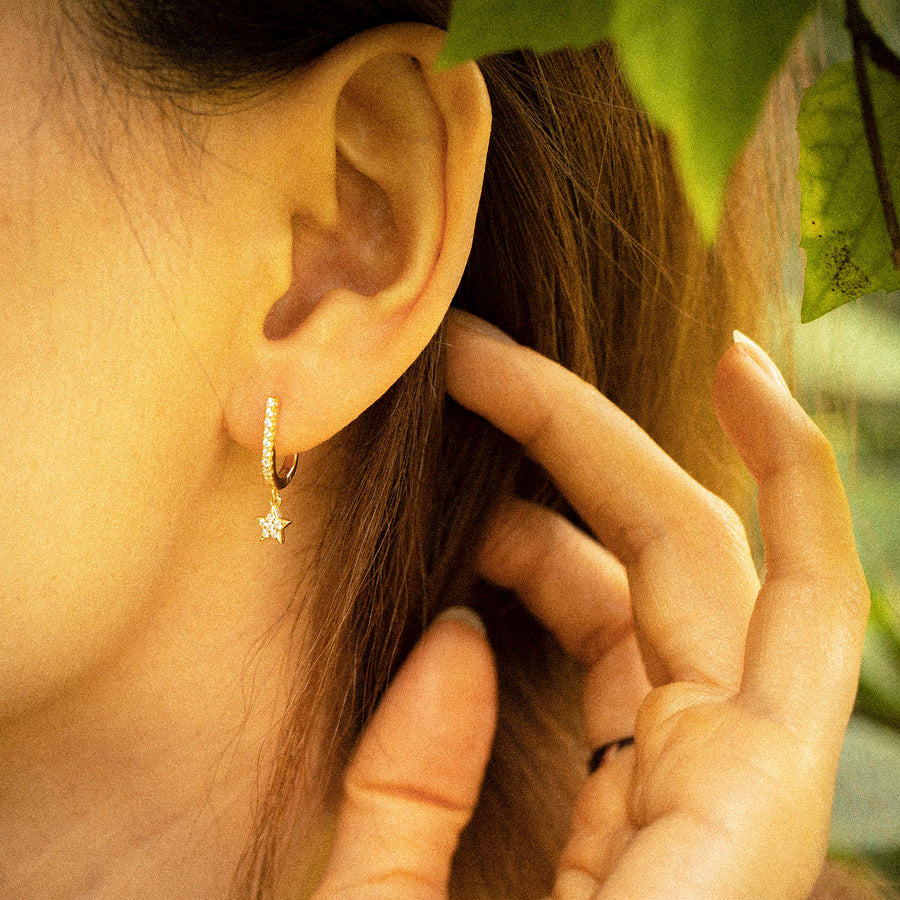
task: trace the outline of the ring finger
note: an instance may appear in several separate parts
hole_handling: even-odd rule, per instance
[[[584,689],[584,721],[587,741],[595,748],[633,734],[636,712],[650,688],[635,637],[627,578],[624,568],[608,551],[562,516],[547,509],[515,498],[506,498],[494,514],[477,561],[480,574],[497,585],[514,590],[528,609],[554,633],[566,652],[588,668]]]

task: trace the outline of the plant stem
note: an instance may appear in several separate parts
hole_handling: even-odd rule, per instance
[[[851,0],[847,4],[847,26],[851,34],[858,35],[866,49],[871,60],[880,68],[900,79],[900,59],[877,33],[861,8],[858,0]]]
[[[871,51],[873,35],[883,45],[860,8],[858,0],[846,0],[847,19],[846,24],[852,39],[854,70],[860,101],[864,130],[875,173],[878,191],[892,248],[891,258],[895,268],[900,268],[900,224],[893,198],[876,119],[866,65],[866,49]],[[897,72],[900,72],[900,62],[885,45],[888,63],[891,56],[897,64]],[[879,55],[884,56],[881,50],[879,46]],[[890,71],[892,67],[884,66]]]

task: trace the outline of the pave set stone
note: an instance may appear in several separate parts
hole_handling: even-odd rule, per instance
[[[267,516],[258,518],[258,523],[261,529],[261,540],[273,539],[280,543],[284,542],[283,532],[285,527],[290,524],[290,520],[281,519],[279,512],[281,498],[275,483],[274,475],[275,471],[274,446],[279,404],[277,398],[269,398],[267,402],[264,424],[264,433],[262,455],[262,464],[264,479],[272,488],[271,507]]]
[[[274,487],[274,444],[279,406],[278,398],[268,398],[264,423],[262,463],[264,479],[270,485]]]
[[[258,522],[261,529],[261,540],[265,540],[271,538],[280,543],[284,543],[284,537],[283,532],[285,527],[290,524],[290,520],[285,520],[280,517],[278,508],[274,502],[267,516],[258,518]]]

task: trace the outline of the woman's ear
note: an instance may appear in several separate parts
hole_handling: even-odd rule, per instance
[[[316,446],[340,431],[387,390],[423,350],[439,326],[459,284],[468,257],[481,190],[490,126],[490,104],[480,72],[473,63],[436,74],[432,68],[446,35],[430,26],[397,24],[362,33],[329,52],[273,95],[216,126],[215,153],[242,173],[241,189],[254,213],[246,239],[266,242],[260,252],[268,261],[265,272],[283,274],[261,279],[259,290],[239,313],[230,349],[226,427],[236,441],[254,451],[260,443],[266,397],[280,397],[279,453],[294,453]]]

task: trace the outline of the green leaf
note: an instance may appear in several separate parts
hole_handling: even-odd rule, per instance
[[[595,0],[456,0],[453,7],[448,38],[438,65],[444,67],[489,54],[527,48],[541,53],[564,46],[583,48],[608,37],[615,43],[620,63],[631,88],[652,120],[669,133],[687,196],[706,240],[713,239],[723,206],[726,181],[738,153],[755,126],[768,86],[815,0]]]
[[[608,37],[608,24],[614,0],[456,0],[453,5],[448,38],[437,64],[437,68],[446,68],[470,59],[522,49],[529,49],[541,53],[564,47],[583,49]]]
[[[900,271],[892,265],[890,244],[864,131],[852,63],[844,62],[830,68],[805,94],[799,116],[801,203],[801,246],[808,254],[801,320],[806,323],[845,303],[871,293],[900,291]],[[872,94],[887,167],[895,200],[900,202],[900,81],[869,65]]]
[[[757,0],[753,2],[726,2],[722,0],[620,0],[614,13],[611,30],[628,83],[652,119],[670,134],[684,187],[705,238],[713,238],[723,207],[726,181],[738,153],[756,125],[769,84],[813,3],[809,0]]]

